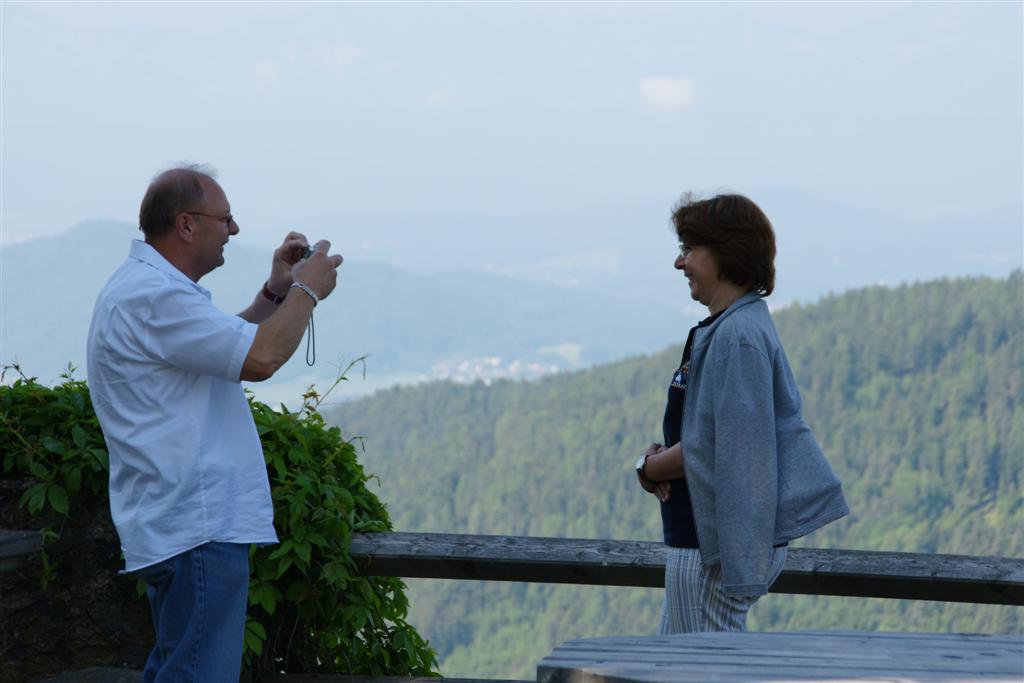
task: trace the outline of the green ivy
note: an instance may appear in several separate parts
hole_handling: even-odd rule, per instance
[[[263,445],[271,486],[279,545],[251,548],[249,606],[244,638],[244,655],[247,668],[256,675],[265,672],[367,673],[374,675],[436,675],[436,655],[406,619],[408,603],[403,582],[395,578],[362,576],[348,553],[352,533],[392,529],[386,509],[366,485],[369,479],[357,461],[354,445],[344,439],[338,427],[327,427],[317,409],[322,398],[310,389],[300,412],[276,411],[250,397],[250,406]],[[11,385],[0,385],[0,477],[25,481],[18,505],[43,524],[48,543],[58,538],[80,495],[107,496],[109,462],[105,443],[92,407],[86,382],[73,379],[71,366],[56,386],[49,388],[22,374],[17,366],[6,366],[19,376]],[[56,577],[44,552],[44,585]]]

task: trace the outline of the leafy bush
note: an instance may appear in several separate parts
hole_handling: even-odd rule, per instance
[[[282,544],[250,550],[251,578],[245,640],[245,664],[255,674],[266,671],[307,672],[355,672],[375,674],[435,675],[436,657],[422,638],[405,620],[408,604],[400,579],[362,576],[347,551],[353,532],[390,530],[388,512],[366,485],[368,478],[357,461],[353,443],[344,440],[338,427],[327,427],[317,410],[319,398],[311,389],[300,412],[276,411],[250,397],[250,406],[263,443],[275,511],[275,524]],[[11,366],[20,376],[10,385],[0,385],[0,478],[25,480],[18,505],[44,525],[45,539],[55,541],[80,496],[106,496],[109,464],[105,443],[92,407],[86,382],[73,379],[71,367],[58,385],[48,388]],[[54,575],[44,555],[44,582],[61,579]]]

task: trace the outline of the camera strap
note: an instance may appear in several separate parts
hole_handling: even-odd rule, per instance
[[[311,310],[308,325],[306,359],[307,365],[311,367],[315,364],[316,355],[315,342],[315,330],[312,311]]]
[[[308,366],[312,367],[315,363],[315,329],[313,319],[313,313],[311,309],[307,328],[308,332],[307,337],[306,362]],[[313,290],[304,283],[297,281],[291,284],[290,288],[298,288],[311,298],[314,304],[314,308],[319,302],[319,298]]]

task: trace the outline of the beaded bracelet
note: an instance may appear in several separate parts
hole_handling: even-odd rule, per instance
[[[319,297],[314,293],[312,289],[305,284],[297,281],[292,284],[290,288],[299,288],[312,298],[315,307],[319,302]]]

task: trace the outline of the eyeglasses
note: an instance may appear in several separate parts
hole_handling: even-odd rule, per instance
[[[692,251],[692,247],[680,242],[678,246],[679,246],[679,250],[681,255],[684,260]]]
[[[229,228],[234,221],[233,215],[229,213],[225,216],[221,216],[199,212],[192,211],[184,212],[191,215],[197,215],[212,218],[223,222],[226,228]]]

